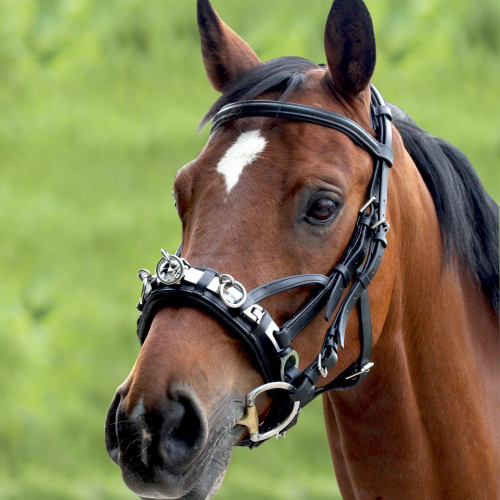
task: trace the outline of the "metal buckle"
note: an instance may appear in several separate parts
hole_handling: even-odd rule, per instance
[[[372,205],[372,204],[377,202],[377,197],[373,196],[365,205],[363,205],[359,211],[359,214],[362,214],[366,209]]]
[[[258,325],[261,322],[264,315],[264,309],[259,305],[253,305],[246,310],[242,312],[246,317]]]
[[[370,370],[374,365],[374,363],[372,362],[370,362],[365,365],[358,371],[350,375],[345,377],[346,380],[348,380],[364,374],[369,372]]]
[[[219,296],[224,304],[230,308],[238,308],[244,304],[247,297],[247,293],[243,285],[237,281],[235,281],[233,277],[227,274],[222,274],[219,278],[219,283],[220,283],[218,291]],[[242,296],[239,300],[234,301],[233,297],[232,297],[227,293],[230,288],[235,288],[236,290],[240,289],[239,290]],[[228,296],[231,300],[227,299]]]
[[[287,390],[291,393],[295,392],[296,388],[290,384],[283,382],[272,382],[261,386],[249,392],[245,398],[245,412],[241,419],[237,422],[237,425],[242,425],[247,427],[249,431],[250,439],[254,442],[264,441],[274,436],[278,439],[280,437],[284,437],[283,431],[290,423],[298,412],[300,405],[300,401],[295,401],[290,414],[283,422],[273,429],[264,433],[259,433],[259,416],[255,404],[256,397],[261,394],[270,390],[278,389]]]
[[[323,378],[326,378],[328,375],[328,370],[324,367],[323,367],[321,363],[322,357],[321,352],[318,357],[318,363],[317,361],[318,367],[318,369]]]
[[[263,317],[264,317],[265,311],[260,305],[254,304],[242,312],[243,315],[258,326],[261,322]],[[280,330],[274,321],[272,321],[268,327],[265,332],[265,334],[269,339],[275,348],[277,353],[280,353],[282,350],[278,344],[274,336],[275,331],[276,332]],[[282,362],[282,380],[284,371]],[[288,355],[285,359],[287,361],[289,357]],[[298,354],[297,359],[298,361]]]
[[[390,229],[390,225],[388,221],[384,218],[379,221],[372,226],[371,227],[372,230],[374,230],[380,226],[382,226],[382,229],[385,234],[387,234],[388,233]]]
[[[141,309],[145,302],[148,296],[152,289],[152,276],[149,271],[145,269],[138,270],[138,278],[142,281],[143,285],[140,298],[137,307]]]
[[[185,267],[184,260],[174,255],[171,255],[162,248],[161,252],[163,256],[158,263],[156,269],[156,278],[162,283],[166,285],[173,285],[179,283],[185,275]]]

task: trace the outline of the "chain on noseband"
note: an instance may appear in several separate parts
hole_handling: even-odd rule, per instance
[[[211,315],[232,333],[240,337],[263,376],[266,383],[247,394],[245,414],[238,423],[248,427],[250,437],[237,444],[245,446],[255,446],[274,436],[280,437],[296,423],[299,410],[325,391],[348,389],[364,379],[373,364],[370,360],[372,349],[372,329],[367,289],[379,266],[387,244],[386,235],[390,228],[386,218],[388,175],[393,160],[391,120],[391,112],[376,89],[372,85],[371,118],[373,127],[379,139],[375,139],[355,122],[339,114],[304,105],[272,101],[247,101],[226,105],[213,119],[212,132],[226,122],[246,117],[272,117],[312,123],[341,131],[374,157],[374,171],[370,187],[370,199],[360,210],[354,231],[345,252],[329,276],[310,274],[287,277],[267,283],[247,293],[243,285],[230,276],[207,268],[193,267],[181,256],[181,246],[174,256],[162,250],[163,257],[157,264],[155,276],[144,270],[138,271],[144,287],[137,307],[141,312],[138,322],[138,337],[143,344],[154,316],[159,309],[168,305],[197,307]],[[265,297],[306,285],[316,285],[320,288],[297,313],[279,328],[269,314],[259,304]],[[290,347],[293,340],[323,308],[328,323],[337,311],[327,331],[319,356],[303,371],[299,370],[299,355]],[[321,377],[326,377],[337,361],[339,346],[343,348],[348,317],[357,304],[359,317],[361,350],[359,358],[327,385],[315,387]],[[254,399],[267,390],[274,399],[269,414],[260,425]],[[353,279],[352,287],[345,292]]]

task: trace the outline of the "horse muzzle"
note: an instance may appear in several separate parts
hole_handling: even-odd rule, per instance
[[[223,476],[229,464],[231,451],[242,432],[242,428],[234,426],[242,412],[241,403],[230,404],[225,409],[223,418],[211,417],[211,427],[209,427],[207,414],[193,390],[182,385],[174,390],[160,403],[148,406],[142,397],[132,405],[119,388],[108,411],[105,428],[106,445],[109,456],[121,468],[124,481],[133,492],[145,499],[174,499],[185,498],[205,500]]]

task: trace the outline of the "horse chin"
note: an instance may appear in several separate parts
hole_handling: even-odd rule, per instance
[[[229,462],[224,467],[217,464],[214,466],[209,466],[208,469],[200,481],[191,492],[181,498],[181,500],[209,500],[216,494],[220,487],[227,471]]]
[[[158,470],[155,475],[159,479],[153,483],[145,484],[138,484],[133,477],[123,473],[124,480],[128,487],[143,500],[207,500],[213,497],[219,489],[229,466],[232,451],[242,432],[242,428],[238,426],[232,429],[223,436],[215,436],[215,444],[208,447],[207,452],[194,464],[187,470],[180,474],[172,474],[167,471]]]

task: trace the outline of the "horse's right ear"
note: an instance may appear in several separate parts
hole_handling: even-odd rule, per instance
[[[208,0],[197,0],[197,8],[198,26],[201,38],[201,44],[203,60],[209,81],[215,90],[223,92],[226,86],[239,76],[249,71],[262,62],[248,44],[226,25],[219,17]]]

